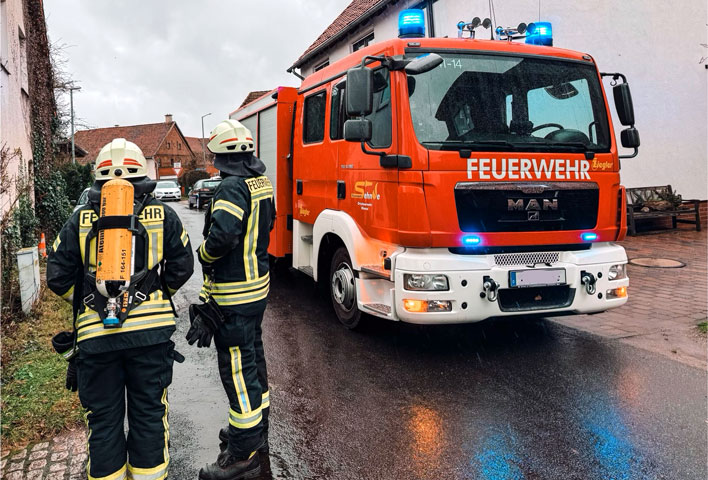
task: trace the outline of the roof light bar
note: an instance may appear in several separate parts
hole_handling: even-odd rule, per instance
[[[398,24],[399,34],[399,38],[418,38],[425,37],[425,19],[423,10],[419,9],[407,9],[400,12]]]
[[[527,29],[525,42],[528,44],[549,46],[553,46],[552,24],[549,22],[536,22],[528,25]]]

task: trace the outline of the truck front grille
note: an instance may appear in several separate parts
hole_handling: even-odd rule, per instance
[[[501,266],[528,265],[547,264],[551,264],[559,261],[559,252],[535,252],[531,253],[499,254],[494,256],[494,261],[496,265]]]
[[[476,182],[461,182],[455,186],[455,198],[460,229],[464,232],[505,232],[582,230],[594,228],[597,222],[599,195],[598,185],[593,182],[548,182],[544,183]]]

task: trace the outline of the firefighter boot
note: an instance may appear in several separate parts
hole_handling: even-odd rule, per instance
[[[239,460],[231,455],[228,449],[219,454],[216,462],[208,465],[199,470],[199,480],[237,480],[254,478],[259,476],[261,469],[259,457],[255,451],[250,458],[243,460]]]
[[[229,433],[229,426],[220,429],[219,434],[220,446],[221,452],[225,451],[228,445]],[[269,451],[268,432],[264,430],[263,436],[263,440],[261,444],[257,449],[259,454],[268,455]]]

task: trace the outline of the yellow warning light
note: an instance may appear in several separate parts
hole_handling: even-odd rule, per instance
[[[405,309],[410,312],[418,312],[416,313],[427,312],[428,302],[423,300],[409,299],[404,299],[403,301]]]
[[[627,297],[627,287],[625,286],[621,286],[623,287],[618,287],[613,289],[607,290],[606,295],[607,298],[610,299],[623,298]]]

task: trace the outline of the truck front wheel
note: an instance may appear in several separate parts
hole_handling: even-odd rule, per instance
[[[356,283],[350,257],[345,247],[340,247],[336,251],[332,259],[330,271],[330,295],[333,307],[340,322],[349,329],[354,329],[359,325],[361,318],[361,312],[358,308],[357,304]]]

